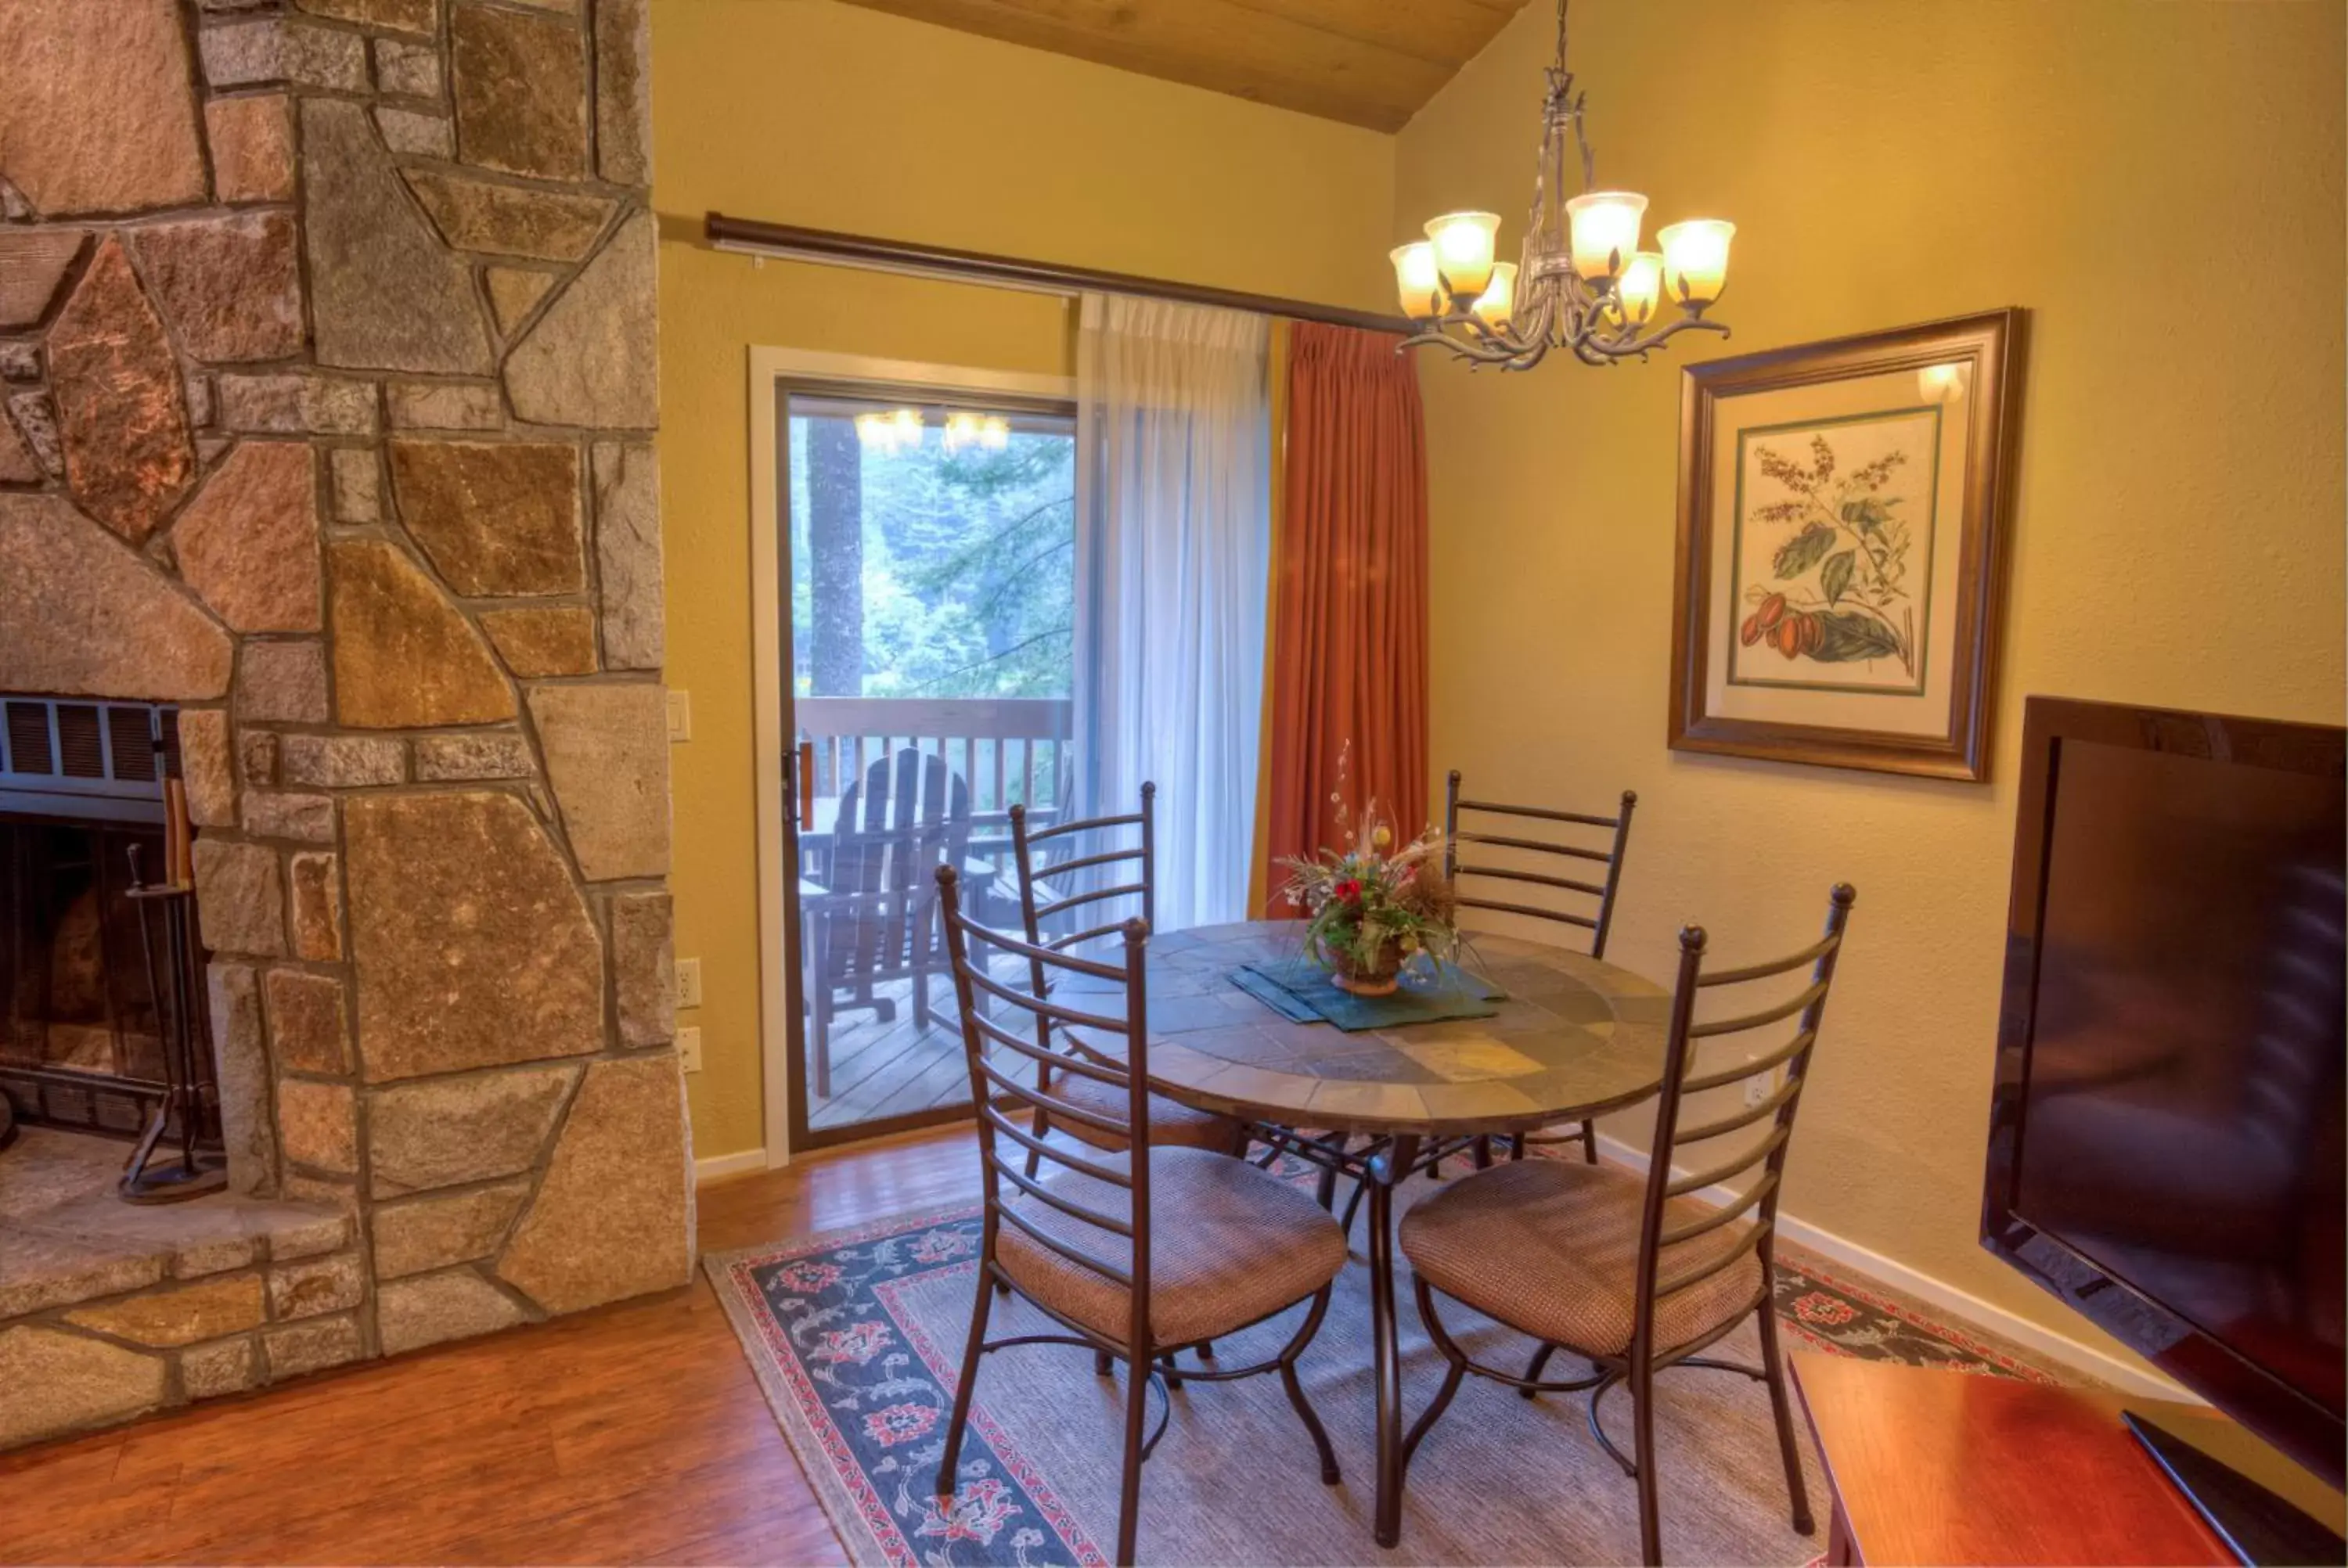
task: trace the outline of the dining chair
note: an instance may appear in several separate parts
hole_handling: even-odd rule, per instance
[[[1399,1244],[1413,1270],[1421,1321],[1448,1366],[1442,1386],[1404,1440],[1404,1470],[1470,1371],[1533,1396],[1589,1389],[1592,1437],[1637,1484],[1643,1561],[1661,1563],[1654,1422],[1655,1374],[1677,1365],[1740,1372],[1767,1386],[1797,1532],[1813,1531],[1784,1376],[1774,1304],[1773,1252],[1782,1169],[1855,894],[1848,883],[1833,887],[1822,939],[1776,960],[1705,973],[1706,933],[1697,926],[1683,929],[1650,1163],[1644,1177],[1617,1167],[1536,1159],[1472,1173],[1411,1207],[1399,1226]],[[1522,1376],[1472,1360],[1439,1318],[1439,1295],[1538,1341]],[[1794,996],[1740,1015],[1698,1021],[1694,1011],[1703,993],[1784,977],[1807,965],[1808,983]],[[1697,1071],[1698,1044],[1766,1027],[1794,1018],[1793,1038],[1727,1064]],[[1619,1383],[1630,1389],[1635,1460],[1624,1457],[1599,1424],[1599,1401]],[[1757,1316],[1761,1366],[1756,1368],[1701,1356],[1750,1315]],[[1684,1151],[1751,1128],[1762,1130],[1741,1152],[1689,1175],[1674,1175]],[[1732,1110],[1690,1127],[1680,1121],[1687,1095],[1718,1092]],[[1590,1361],[1590,1377],[1544,1383],[1543,1368],[1560,1348]],[[1758,1169],[1749,1186],[1713,1207],[1693,1196]],[[1762,1091],[1743,1103],[1729,1098],[1758,1080]]]
[[[1614,817],[1463,798],[1461,771],[1455,769],[1448,774],[1444,824],[1444,871],[1456,890],[1457,906],[1528,917],[1587,931],[1589,956],[1604,958],[1637,795],[1627,789],[1621,794],[1619,814]],[[1551,857],[1548,863],[1579,861],[1602,866],[1599,880],[1489,863],[1469,864],[1459,856],[1462,844]],[[1510,1139],[1510,1157],[1521,1159],[1528,1143],[1581,1142],[1586,1163],[1597,1163],[1594,1123],[1584,1118],[1576,1132],[1560,1139],[1515,1133]],[[1463,884],[1471,877],[1478,887],[1490,881],[1540,887],[1540,904],[1505,900],[1468,890]],[[1609,831],[1612,843],[1604,849],[1561,840],[1580,828]],[[1517,827],[1517,821],[1550,825],[1554,837],[1524,837],[1541,829]],[[1489,1164],[1489,1140],[1478,1140],[1474,1157],[1479,1168]],[[1502,818],[1491,827],[1461,825],[1462,813],[1473,814],[1478,823]]]
[[[1105,902],[1138,903],[1144,924],[1155,924],[1154,783],[1143,783],[1137,813],[1061,822],[1039,830],[1032,828],[1024,804],[1009,808],[1018,901],[1026,943],[1041,950],[1065,953],[1122,934],[1123,921],[1091,924]],[[1250,1142],[1241,1122],[1152,1094],[1148,1112],[1152,1143],[1194,1145],[1243,1155]],[[1122,1111],[1122,1091],[1084,1074],[1068,1074],[1056,1091],[1061,1099],[1113,1120]],[[1079,975],[1055,981],[1041,959],[1030,959],[1030,979],[1036,994],[1098,987]],[[1117,1149],[1125,1145],[1078,1121],[1063,1129],[1068,1135],[1096,1147]],[[1037,1062],[1038,1091],[1053,1092],[1054,1061]],[[1037,1108],[1030,1131],[1042,1141],[1053,1127],[1048,1111]],[[1082,1054],[1082,1041],[1060,1030],[1056,1055]],[[1049,1019],[1038,1018],[1039,1039],[1053,1042]],[[1029,1153],[1025,1174],[1035,1176],[1040,1154]]]
[[[1324,1484],[1341,1479],[1329,1440],[1299,1381],[1294,1363],[1318,1330],[1348,1248],[1334,1219],[1306,1194],[1243,1160],[1197,1147],[1153,1145],[1148,1092],[1147,923],[1125,921],[1116,962],[1009,938],[964,916],[952,866],[936,871],[977,1122],[984,1195],[981,1254],[973,1314],[935,1487],[943,1511],[953,1503],[962,1445],[982,1357],[1017,1345],[1062,1344],[1091,1348],[1103,1373],[1120,1359],[1127,1367],[1117,1562],[1134,1561],[1140,1471],[1171,1414],[1163,1394],[1157,1429],[1144,1436],[1148,1390],[1179,1349],[1203,1346],[1309,1303],[1300,1326],[1273,1357],[1249,1366],[1184,1373],[1185,1378],[1218,1383],[1275,1371],[1315,1447]],[[1002,1052],[1064,1075],[1096,1080],[1121,1097],[1112,1115],[1031,1086]],[[1032,980],[1036,970],[1109,983],[1123,994],[1118,1015],[1071,1006]],[[985,1337],[997,1288],[1016,1293],[1066,1331]],[[1036,1137],[1018,1124],[1021,1107],[1119,1142],[1118,1153]],[[1081,1029],[1120,1046],[1113,1057],[1060,1056],[1047,1042],[1046,1025]],[[973,948],[1028,959],[1030,984],[1005,983]],[[1039,1181],[1022,1168],[1021,1151],[1057,1167]],[[999,1005],[989,1016],[973,1005],[983,993]],[[1034,1033],[1012,1027],[1024,1013]]]

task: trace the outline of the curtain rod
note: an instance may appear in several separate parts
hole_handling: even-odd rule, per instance
[[[1406,334],[1415,327],[1403,317],[1137,275],[731,217],[712,210],[705,220],[704,237],[714,249],[1068,296],[1094,291],[1225,308],[1313,323]]]

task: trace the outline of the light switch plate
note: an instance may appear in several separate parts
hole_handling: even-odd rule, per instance
[[[673,743],[686,742],[691,740],[691,714],[689,694],[686,691],[673,689],[666,692],[668,738]]]
[[[686,1073],[698,1073],[702,1069],[702,1030],[696,1026],[688,1026],[679,1030],[676,1038],[676,1049],[681,1061],[682,1071]]]
[[[675,967],[676,989],[675,1005],[681,1009],[694,1009],[702,1005],[703,996],[701,961],[696,958],[676,959]]]

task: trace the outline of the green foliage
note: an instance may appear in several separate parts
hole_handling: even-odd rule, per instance
[[[1814,523],[1779,547],[1773,559],[1773,570],[1779,579],[1788,579],[1800,576],[1818,564],[1832,548],[1837,537],[1833,528]]]
[[[1849,589],[1855,571],[1855,551],[1845,550],[1828,558],[1820,572],[1820,588],[1829,604],[1837,603]]]
[[[1900,655],[1898,637],[1887,624],[1871,614],[1856,611],[1827,611],[1817,613],[1822,633],[1820,643],[1809,656],[1823,662],[1858,661]]]
[[[1066,431],[1015,430],[1004,447],[946,449],[942,431],[932,426],[915,446],[862,450],[864,695],[877,697],[1059,697],[1070,694],[1075,594],[1074,440]],[[804,672],[811,613],[807,532],[806,415],[789,420],[794,668]]]

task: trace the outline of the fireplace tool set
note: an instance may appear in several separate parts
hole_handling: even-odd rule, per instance
[[[175,725],[157,715],[156,748],[164,801],[163,880],[147,882],[138,845],[129,848],[132,885],[127,892],[139,912],[142,953],[156,1013],[167,1085],[118,1183],[120,1196],[135,1204],[177,1202],[221,1189],[226,1184],[225,1161],[205,1021],[201,1007],[203,958],[195,928],[191,822]],[[155,1155],[168,1136],[174,1136],[176,1163],[156,1163]]]

